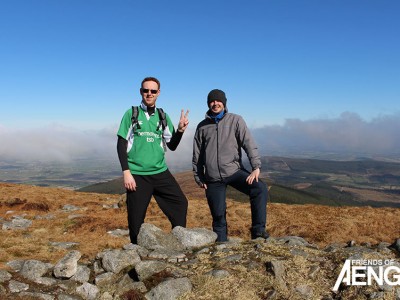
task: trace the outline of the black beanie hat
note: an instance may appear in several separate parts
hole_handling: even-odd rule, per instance
[[[209,92],[207,99],[207,104],[209,107],[209,103],[215,100],[219,101],[223,103],[224,107],[226,107],[227,98],[226,97],[225,93],[221,90],[217,89],[213,89],[213,90]]]

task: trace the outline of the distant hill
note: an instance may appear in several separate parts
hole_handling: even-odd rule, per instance
[[[91,185],[78,189],[77,190],[77,191],[82,192],[105,193],[103,194],[122,194],[126,191],[125,190],[123,182],[123,177],[121,177],[108,181],[102,182]]]
[[[397,178],[397,182],[399,185],[400,173],[400,163],[380,161],[365,158],[361,160],[345,161],[311,159],[297,158],[291,158],[271,156],[262,156],[262,162],[268,171],[281,171],[304,172],[329,173],[343,173],[345,174],[352,173],[370,175],[374,174],[377,175],[383,175],[392,174],[393,178]]]
[[[262,158],[264,167],[262,177],[270,187],[269,202],[275,203],[298,204],[319,204],[333,206],[361,206],[384,207],[400,207],[400,164],[367,159],[354,161],[334,161],[311,159],[304,159],[277,157],[267,157]],[[113,194],[124,194],[123,177],[109,181],[95,184],[82,188],[76,191]],[[174,174],[186,195],[191,195],[195,197],[204,197],[203,191],[196,186],[191,171],[187,171]],[[226,196],[233,200],[241,202],[248,202],[248,197],[229,187]]]

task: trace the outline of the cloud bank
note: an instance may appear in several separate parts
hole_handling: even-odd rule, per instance
[[[400,113],[378,117],[367,122],[354,113],[343,113],[340,117],[333,119],[319,119],[309,120],[289,119],[281,126],[267,126],[252,130],[262,155],[301,155],[305,153],[322,152],[349,154],[382,155],[400,154]],[[92,131],[84,131],[55,124],[39,128],[14,129],[0,126],[0,161],[60,161],[67,162],[75,159],[88,158],[106,158],[117,160],[116,143],[117,125],[100,130]],[[168,164],[174,167],[182,166],[190,169],[192,150],[192,140],[195,128],[194,124],[185,134],[178,149],[174,152],[168,151],[167,156]]]
[[[254,130],[253,133],[259,145],[261,154],[275,154],[283,153],[300,154],[306,152],[323,152],[346,154],[387,155],[400,154],[400,113],[377,117],[369,121],[365,121],[358,115],[354,113],[346,112],[339,117],[334,119],[317,119],[304,121],[297,119],[289,119],[281,126],[267,126]]]
[[[117,138],[116,134],[117,128],[107,128],[95,131],[84,131],[56,124],[52,124],[47,126],[39,128],[13,129],[0,126],[0,156],[1,160],[10,161],[56,161],[67,162],[71,160],[85,158],[104,158],[113,155],[115,156],[116,150],[116,142]]]

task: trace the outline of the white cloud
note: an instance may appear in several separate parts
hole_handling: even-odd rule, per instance
[[[116,128],[107,128],[96,131],[84,131],[56,124],[50,125],[38,128],[12,129],[13,128],[0,127],[0,138],[1,142],[0,149],[0,156],[2,160],[31,161],[67,161],[78,158],[101,157],[105,157],[115,155],[116,151]]]
[[[306,120],[292,119],[288,120],[281,126],[268,126],[252,130],[262,155],[302,154],[306,152],[323,152],[379,154],[381,155],[399,153],[400,145],[400,114],[380,116],[370,121],[365,121],[356,114],[347,112],[335,119],[322,119]],[[116,140],[117,125],[97,130],[84,131],[56,124],[52,124],[47,126],[38,128],[12,129],[0,125],[0,156],[1,160],[18,161],[68,161],[80,158],[109,158],[117,161]],[[167,151],[167,164],[173,169],[182,167],[187,169],[191,169],[192,143],[195,126],[191,126],[184,135],[180,145],[176,151]]]
[[[399,153],[400,145],[400,114],[387,115],[377,117],[370,121],[365,121],[358,115],[354,113],[346,112],[339,117],[334,119],[317,119],[304,121],[297,119],[289,119],[281,126],[266,126],[253,131],[255,137],[263,154],[293,153],[291,154],[314,151],[319,152],[328,152],[354,154],[377,154],[382,155]]]

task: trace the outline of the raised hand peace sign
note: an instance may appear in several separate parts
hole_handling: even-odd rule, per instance
[[[188,126],[189,122],[188,117],[189,111],[188,109],[184,115],[184,111],[182,108],[181,113],[181,114],[178,126],[178,131],[183,133],[186,129]]]

